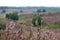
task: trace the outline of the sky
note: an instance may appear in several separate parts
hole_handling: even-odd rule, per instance
[[[0,6],[10,6],[14,7],[15,5],[15,7],[26,6],[42,6],[55,7],[60,7],[60,0],[0,0]]]

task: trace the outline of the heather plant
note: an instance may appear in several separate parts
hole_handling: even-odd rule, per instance
[[[24,26],[21,26],[21,25],[19,27],[21,27],[18,30],[14,32],[14,29],[16,25],[16,23],[12,21],[9,24],[6,25],[6,29],[5,30],[0,30],[0,40],[59,40],[57,39],[57,35],[59,35],[60,36],[60,33],[58,32],[58,34],[56,35],[56,33],[54,31],[51,30],[49,31],[49,30],[43,30],[41,29],[41,30],[38,29],[37,31],[37,28],[34,30],[35,27],[29,27],[30,30],[28,32],[27,29],[26,30]],[[27,35],[29,35],[27,36]],[[17,27],[18,27],[18,26]],[[26,33],[25,32],[26,32]],[[28,34],[29,33],[29,34]],[[26,37],[26,38],[25,38]],[[37,38],[36,37],[37,37]],[[60,37],[59,38],[60,38]],[[59,39],[60,40],[60,39]]]
[[[30,27],[30,34],[28,38],[28,40],[32,39],[33,34],[32,29],[32,27]]]
[[[40,34],[40,40],[57,40],[55,32],[47,30],[43,31],[41,29],[41,34],[40,32],[41,36]]]

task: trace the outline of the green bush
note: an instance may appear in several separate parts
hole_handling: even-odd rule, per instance
[[[2,13],[5,13],[6,11],[7,10],[2,10]]]
[[[13,20],[18,20],[19,18],[18,14],[14,13],[15,14],[11,14],[10,18]]]
[[[2,24],[0,24],[0,31],[1,29],[4,30],[6,26]]]
[[[33,16],[32,20],[32,24],[35,26],[37,26],[35,22],[36,20],[36,16]]]
[[[18,20],[19,18],[18,14],[16,13],[9,13],[11,14],[6,14],[6,18],[13,20]]]
[[[41,25],[41,20],[42,20],[41,16],[38,15],[37,20],[38,21],[38,25],[42,26]]]
[[[40,13],[41,11],[41,9],[39,9],[38,8],[37,13]]]
[[[40,25],[41,26],[41,20],[43,19],[41,17],[40,15],[35,15],[35,16],[33,16],[33,18],[32,18],[32,23],[34,26],[37,26]],[[36,23],[36,21],[38,22]],[[38,24],[37,24],[38,23]]]
[[[9,19],[9,14],[6,14],[6,18]]]
[[[46,12],[46,10],[44,8],[42,12]]]
[[[23,11],[24,10],[20,10],[21,14]]]

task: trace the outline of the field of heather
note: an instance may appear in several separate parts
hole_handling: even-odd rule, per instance
[[[42,24],[42,28],[41,29],[37,26],[38,27],[33,27],[32,22],[32,16],[31,15],[25,16],[26,15],[20,16],[19,15],[19,20],[15,22],[10,20],[8,20],[6,19],[4,14],[0,14],[1,15],[0,18],[0,24],[3,24],[7,27],[3,30],[0,30],[0,40],[60,40],[60,16],[57,16],[53,15],[55,16],[49,15],[43,15],[42,18],[44,22],[44,24]],[[28,16],[29,16],[29,17],[28,18]]]
[[[6,25],[6,29],[2,30],[0,30],[0,40],[60,40],[60,29],[51,30],[47,29],[39,29],[39,31],[37,27],[28,26],[27,28],[25,25],[24,25],[16,23],[12,21],[7,24]]]

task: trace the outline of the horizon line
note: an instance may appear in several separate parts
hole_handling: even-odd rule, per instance
[[[1,7],[60,7],[60,6],[0,6]]]

